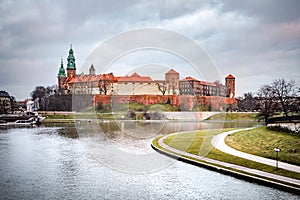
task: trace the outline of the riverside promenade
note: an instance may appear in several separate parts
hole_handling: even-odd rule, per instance
[[[196,165],[207,166],[205,167],[213,168],[219,171],[240,177],[244,177],[246,179],[255,180],[262,183],[275,187],[279,187],[290,190],[295,192],[300,193],[300,180],[283,176],[270,173],[233,164],[220,161],[197,155],[185,152],[174,148],[164,143],[164,139],[171,135],[169,135],[162,137],[158,140],[158,146],[152,143],[152,147],[156,150],[162,153]],[[213,146],[217,146],[221,149],[225,148],[221,141],[224,141],[225,135],[231,134],[238,131],[249,130],[249,128],[225,132],[217,135],[211,140]],[[300,166],[294,166],[291,167],[287,170],[298,172]],[[250,158],[254,161],[258,162],[262,159],[255,160],[257,157],[262,158],[262,157],[257,156]],[[269,164],[275,166],[274,160],[271,160]],[[279,166],[289,166],[290,164],[285,165],[281,162]],[[183,133],[174,133],[177,134],[185,134]]]
[[[213,138],[210,143],[217,149],[223,152],[239,157],[257,162],[275,167],[277,161],[275,160],[262,157],[243,152],[237,150],[228,146],[225,142],[225,138],[229,135],[243,130],[249,130],[254,128],[249,128],[245,129],[239,130],[234,130],[222,133],[215,136]],[[300,173],[300,166],[290,164],[278,161],[278,168],[279,168],[295,172]]]

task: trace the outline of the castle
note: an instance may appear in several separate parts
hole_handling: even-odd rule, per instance
[[[190,76],[180,80],[178,72],[172,69],[165,73],[165,80],[154,80],[149,76],[142,76],[137,73],[134,73],[129,76],[116,76],[112,73],[96,75],[95,67],[92,64],[87,75],[83,74],[76,74],[76,66],[74,52],[71,45],[70,48],[67,60],[67,72],[66,74],[62,59],[58,74],[58,86],[60,94],[89,94],[97,96],[130,96],[131,100],[135,96],[152,96],[168,96],[173,98],[174,102],[178,102],[179,96],[200,97],[221,97],[226,104],[226,98],[230,98],[232,103],[235,96],[235,77],[230,74],[225,79],[225,86],[219,82],[207,82],[198,80]],[[160,100],[151,101],[158,104]],[[176,101],[173,97],[176,96]],[[108,97],[101,97],[106,99]]]

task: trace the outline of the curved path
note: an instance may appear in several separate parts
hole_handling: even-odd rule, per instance
[[[247,129],[231,130],[233,131],[224,132],[213,137],[212,141],[211,139],[211,144],[217,149],[223,152],[236,156],[246,159],[250,160],[275,167],[276,165],[276,160],[266,158],[242,152],[230,147],[225,143],[225,139],[228,135],[241,131],[253,129],[254,128],[245,128]],[[278,166],[279,168],[300,173],[300,166],[298,166],[282,162],[278,162]],[[280,156],[280,151],[279,153],[279,158]]]
[[[181,156],[187,156],[198,160],[203,161],[217,165],[230,168],[237,170],[243,171],[247,173],[253,174],[258,176],[265,177],[297,185],[298,186],[295,190],[299,190],[300,182],[300,180],[283,176],[270,173],[237,165],[220,161],[201,156],[182,151],[174,148],[164,143],[164,139],[171,135],[167,135],[162,137],[158,140],[158,145],[162,147],[162,149],[158,147],[156,147],[152,144],[154,147],[167,154],[180,157],[183,159],[188,159]],[[221,140],[220,137],[221,137],[219,133],[213,140],[214,140],[213,145],[220,146],[219,142],[223,141],[225,144],[224,139],[226,136]],[[233,131],[228,131],[224,133],[232,134],[234,132]],[[239,130],[234,130],[235,133],[236,132],[243,130],[248,130],[246,129],[241,129]],[[275,167],[274,163],[274,160],[271,160],[271,162]],[[298,169],[299,171],[299,166],[295,166],[297,171]],[[167,152],[163,150],[164,148],[170,152]],[[173,133],[176,134],[183,134],[184,132],[180,133]],[[280,163],[280,167],[284,163]],[[223,147],[220,149],[223,149],[224,145],[221,145]],[[276,182],[275,182],[275,184],[280,184]]]

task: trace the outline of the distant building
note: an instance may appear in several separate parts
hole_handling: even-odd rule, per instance
[[[235,77],[231,74],[229,74],[225,79],[226,93],[226,97],[233,98],[235,98]]]
[[[179,86],[180,94],[183,95],[202,96],[218,96],[225,97],[226,95],[227,87],[218,82],[213,82],[215,83],[201,81],[196,79],[192,77],[187,77],[179,81]]]
[[[165,80],[168,86],[169,86],[168,89],[168,93],[171,94],[179,94],[179,73],[173,69],[169,70],[166,74],[165,72]]]
[[[161,94],[155,81],[152,80],[151,77],[147,76],[141,76],[136,73],[134,73],[130,76],[124,76],[116,77],[116,78],[113,84],[114,91],[113,92],[114,95],[137,95],[148,94],[152,94],[156,95]]]
[[[192,77],[187,77],[179,81],[180,74],[173,69],[171,69],[165,73],[165,80],[154,80],[149,76],[142,76],[136,73],[129,76],[114,76],[113,73],[103,74],[96,75],[96,71],[94,65],[92,64],[89,70],[89,75],[81,74],[76,74],[76,66],[74,52],[71,46],[68,54],[66,72],[64,67],[63,60],[61,60],[61,64],[57,75],[59,91],[62,94],[81,94],[104,95],[171,95],[210,96],[214,96],[234,98],[235,96],[235,77],[230,74],[225,79],[225,85],[224,85],[217,81],[213,83],[198,80]]]

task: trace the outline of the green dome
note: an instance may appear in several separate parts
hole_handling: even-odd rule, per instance
[[[58,77],[66,77],[65,70],[63,66],[63,60],[61,60],[61,67],[59,68]]]

